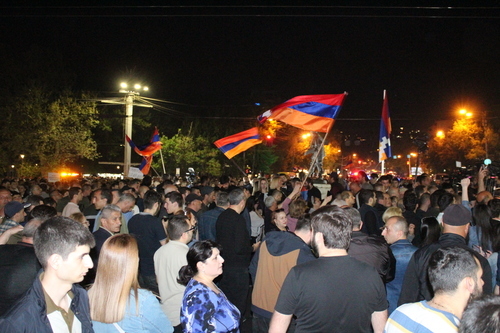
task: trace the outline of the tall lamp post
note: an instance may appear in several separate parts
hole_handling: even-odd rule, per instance
[[[140,84],[134,84],[134,86],[129,88],[129,84],[125,82],[120,83],[120,88],[119,92],[125,94],[125,100],[102,100],[101,102],[113,104],[120,104],[125,105],[125,135],[132,139],[133,108],[135,106],[152,108],[153,106],[149,104],[142,104],[135,102],[135,101],[140,94],[140,92],[144,92],[149,91],[149,88]],[[125,139],[124,142],[124,155],[123,172],[125,177],[129,176],[128,175],[131,164],[131,147]]]

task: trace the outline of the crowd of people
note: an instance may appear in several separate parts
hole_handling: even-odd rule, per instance
[[[389,175],[359,173],[347,180],[333,173],[323,179],[295,178],[280,174],[238,179],[225,176],[218,178],[203,176],[190,183],[174,177],[115,180],[95,178],[53,183],[38,178],[30,180],[3,179],[0,188],[0,332],[239,332],[251,326],[253,332],[465,332],[500,332],[500,255],[500,192],[486,190],[487,170],[481,169],[475,177],[461,179],[459,183],[435,182],[426,174],[405,181]]]

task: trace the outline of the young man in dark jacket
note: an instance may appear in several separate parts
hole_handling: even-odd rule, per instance
[[[95,244],[94,238],[87,227],[69,218],[58,216],[48,220],[39,227],[34,236],[34,246],[37,257],[43,268],[42,272],[35,280],[32,287],[28,291],[0,320],[0,331],[5,333],[12,332],[35,332],[33,333],[80,331],[84,333],[93,332],[87,292],[77,284],[82,281],[88,270],[94,266],[89,255],[90,250]]]

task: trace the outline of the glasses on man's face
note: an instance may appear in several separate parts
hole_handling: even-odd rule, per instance
[[[184,232],[195,231],[197,229],[197,225],[194,225],[194,226]]]

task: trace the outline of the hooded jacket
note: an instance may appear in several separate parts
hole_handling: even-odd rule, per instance
[[[252,296],[252,311],[261,317],[271,318],[280,290],[285,279],[291,268],[299,264],[315,259],[308,245],[300,238],[293,233],[282,231],[272,231],[266,234],[266,238],[262,243],[253,258],[249,270],[254,284]]]

